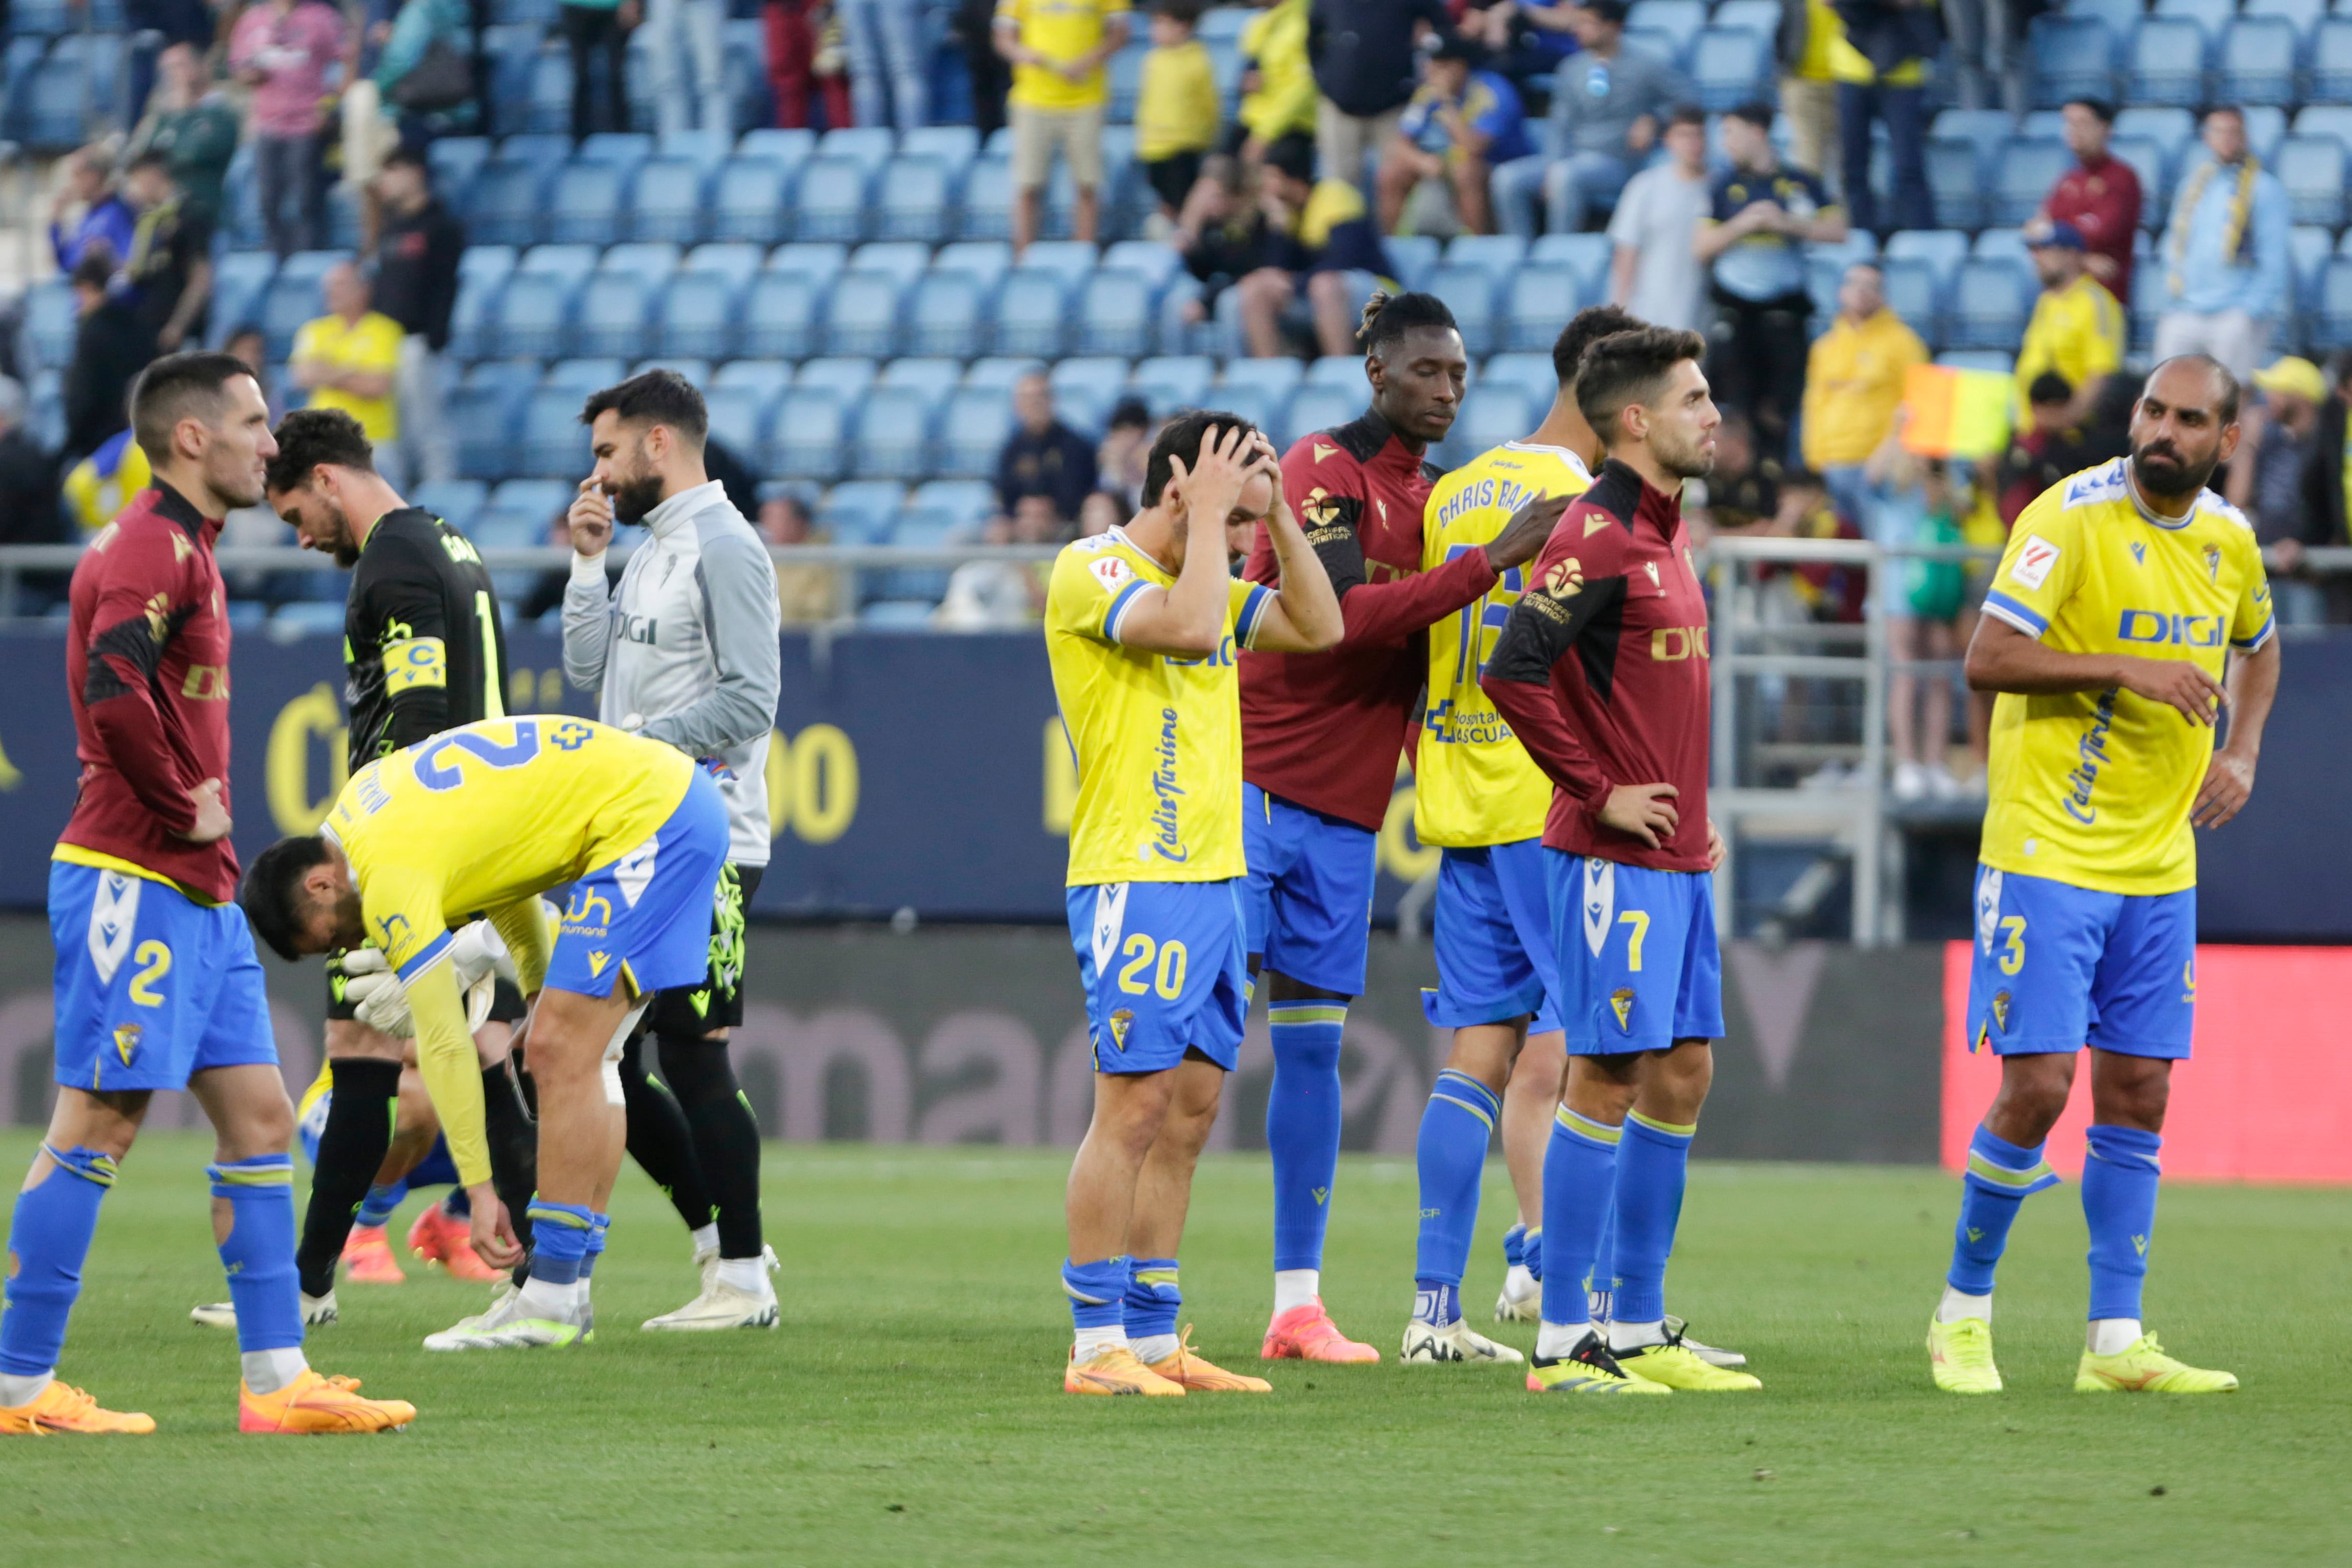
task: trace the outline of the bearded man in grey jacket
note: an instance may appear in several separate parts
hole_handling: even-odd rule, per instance
[[[575,561],[562,606],[563,667],[573,687],[599,691],[599,720],[677,747],[715,773],[730,808],[731,847],[714,898],[710,970],[699,986],[656,993],[643,1023],[657,1045],[661,1075],[690,1133],[692,1171],[655,1169],[641,1149],[675,1113],[644,1064],[641,1036],[623,1062],[634,1152],[671,1191],[694,1234],[703,1289],[686,1307],[646,1321],[645,1329],[693,1331],[776,1326],[778,1310],[759,1210],[760,1131],[727,1058],[730,1027],[741,1022],[746,907],[771,857],[765,763],[780,689],[779,604],[772,563],[759,535],[704,470],[708,413],[700,393],[675,372],[650,371],[593,395],[583,409],[596,464],[568,513]],[[608,589],[604,557],[616,522],[646,529],[614,587]],[[695,1175],[713,1214],[688,1214],[706,1200],[682,1194],[678,1183]]]

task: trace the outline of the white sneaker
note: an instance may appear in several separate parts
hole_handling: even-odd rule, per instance
[[[1465,1320],[1459,1319],[1441,1328],[1417,1319],[1409,1323],[1403,1338],[1401,1360],[1407,1364],[1453,1363],[1518,1363],[1526,1358],[1515,1349],[1492,1341],[1470,1329]]]
[[[1930,777],[1927,770],[1916,762],[1906,761],[1897,764],[1893,776],[1892,794],[1898,802],[1914,802],[1927,798],[1931,790]]]
[[[1540,1282],[1533,1282],[1526,1293],[1515,1295],[1510,1289],[1511,1281],[1507,1278],[1505,1288],[1498,1296],[1493,1317],[1497,1321],[1540,1322],[1541,1297]]]
[[[697,1260],[702,1264],[702,1290],[695,1300],[672,1312],[646,1321],[642,1326],[646,1331],[699,1331],[753,1328],[776,1329],[780,1324],[780,1311],[776,1295],[765,1277],[781,1267],[772,1247],[763,1247],[761,1258],[761,1290],[752,1293],[719,1279],[719,1260],[715,1253]]]
[[[1938,764],[1928,769],[1929,793],[1934,799],[1940,801],[1952,801],[1963,798],[1967,792],[1959,780],[1945,766]]]
[[[339,1306],[332,1288],[323,1297],[312,1297],[304,1292],[299,1298],[305,1327],[316,1327],[339,1321]],[[192,1322],[199,1325],[234,1331],[238,1324],[234,1301],[224,1301],[196,1306],[190,1313]]]
[[[487,1312],[464,1319],[451,1328],[425,1337],[423,1347],[429,1351],[441,1352],[570,1346],[593,1338],[593,1317],[583,1311],[581,1322],[528,1316],[520,1290],[509,1287]]]

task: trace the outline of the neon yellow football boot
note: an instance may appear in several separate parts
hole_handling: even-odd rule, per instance
[[[1941,1391],[1963,1394],[1983,1394],[2001,1392],[2003,1384],[1993,1359],[1990,1321],[1980,1318],[1963,1318],[1948,1322],[1931,1320],[1927,1346],[1930,1352],[1932,1378]]]
[[[2119,1353],[2103,1356],[2085,1350],[2079,1363],[2074,1389],[2079,1393],[2140,1392],[2183,1394],[2236,1392],[2240,1383],[2232,1373],[2190,1367],[2164,1352],[2153,1333],[2146,1333]]]
[[[1621,1351],[1612,1349],[1612,1354],[1627,1375],[1684,1392],[1727,1392],[1761,1389],[1761,1381],[1748,1372],[1714,1365],[1685,1345],[1679,1331],[1672,1331],[1664,1342]]]
[[[1537,1394],[1656,1395],[1670,1394],[1674,1390],[1661,1384],[1631,1375],[1621,1368],[1596,1333],[1588,1332],[1566,1356],[1556,1358],[1534,1357],[1527,1375],[1527,1389]]]

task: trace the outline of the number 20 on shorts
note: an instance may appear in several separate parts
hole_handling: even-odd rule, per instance
[[[1164,999],[1174,1001],[1182,994],[1188,955],[1181,941],[1171,940],[1158,944],[1148,935],[1138,931],[1127,937],[1120,950],[1125,960],[1118,973],[1118,983],[1121,991],[1137,995],[1152,990]]]

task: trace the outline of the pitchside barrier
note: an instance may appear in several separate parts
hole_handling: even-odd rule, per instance
[[[1064,933],[1039,928],[927,929],[902,935],[869,926],[751,931],[745,1021],[731,1049],[747,1094],[767,1134],[798,1141],[1075,1145],[1090,1114],[1091,1067],[1072,950]],[[1955,1163],[1998,1076],[1990,1058],[1970,1058],[1960,1044],[1968,957],[1966,943],[1861,949],[1843,944],[1735,942],[1725,952],[1726,1027],[1697,1150],[1712,1158]],[[2352,1142],[2343,1136],[2345,1107],[2352,1102],[2352,1024],[2334,1000],[2352,991],[2352,952],[2336,950],[2208,948],[2200,952],[2199,1058],[2179,1070],[2165,1158],[2168,1175],[2210,1179],[2352,1182]],[[1435,981],[1430,948],[1381,934],[1374,938],[1369,994],[1351,1010],[1342,1055],[1344,1142],[1349,1150],[1410,1157],[1425,1097],[1446,1045],[1421,1013],[1420,988]],[[16,1123],[44,1122],[52,1092],[48,933],[36,918],[0,917],[0,1086]],[[318,968],[270,963],[274,1018],[289,1092],[306,1085],[318,1065],[325,987]],[[1262,1007],[1252,1024],[1210,1146],[1228,1152],[1259,1150],[1272,1066]],[[2053,1163],[2071,1171],[2081,1160],[2079,1103],[2050,1143]],[[196,1126],[200,1112],[184,1096],[169,1095],[153,1110],[151,1126]]]

